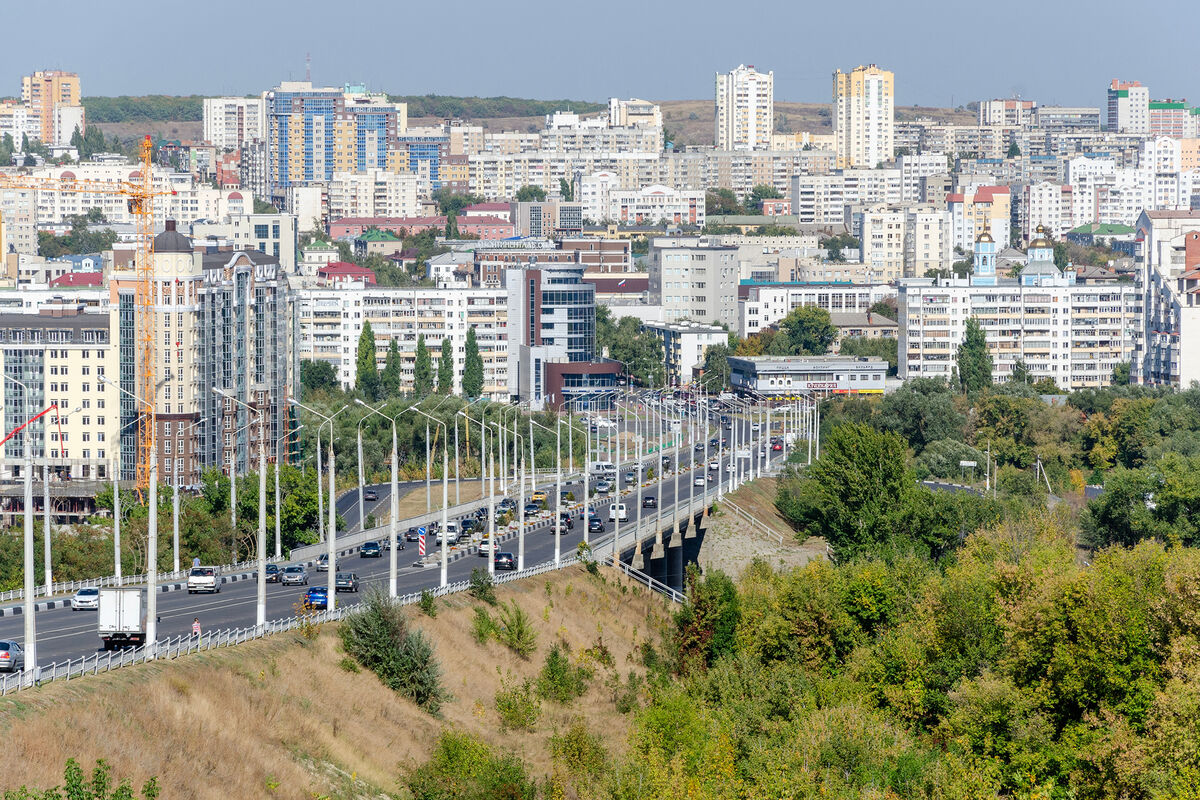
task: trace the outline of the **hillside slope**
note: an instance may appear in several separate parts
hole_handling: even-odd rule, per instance
[[[471,636],[474,600],[464,593],[441,601],[435,619],[409,608],[411,625],[429,634],[442,667],[444,685],[454,696],[437,720],[383,686],[374,673],[346,671],[335,625],[324,626],[313,641],[292,634],[163,663],[129,668],[0,699],[0,729],[7,743],[0,753],[0,776],[42,788],[60,783],[64,761],[71,756],[87,766],[100,757],[136,785],[156,775],[167,797],[222,798],[278,797],[282,798],[403,796],[396,781],[403,772],[426,761],[440,733],[451,727],[477,735],[498,749],[521,756],[535,776],[549,773],[549,737],[580,717],[614,754],[625,751],[628,719],[616,711],[610,690],[602,685],[613,670],[598,669],[586,694],[569,708],[542,703],[542,716],[532,732],[502,732],[493,700],[504,676],[510,683],[537,675],[554,640],[563,640],[576,655],[602,637],[621,676],[636,668],[634,654],[642,641],[658,638],[657,625],[666,619],[665,601],[602,570],[603,579],[574,566],[557,573],[505,585],[496,591],[500,601],[513,600],[531,616],[538,633],[538,651],[526,662],[494,641],[480,647]]]

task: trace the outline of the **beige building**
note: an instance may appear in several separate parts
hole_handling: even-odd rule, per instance
[[[861,213],[861,260],[863,265],[870,268],[867,277],[870,282],[890,282],[904,276],[905,212],[902,207],[886,205],[876,205],[865,208]]]
[[[40,119],[41,141],[45,143],[65,144],[70,138],[75,128],[65,131],[57,130],[60,117],[59,107],[82,108],[79,76],[75,73],[52,70],[46,70],[22,77],[22,102]],[[81,112],[74,116],[63,114],[61,118],[76,122],[82,133],[83,127],[83,116]]]
[[[773,72],[761,73],[756,71],[753,66],[740,65],[728,74],[717,74],[715,78],[715,130],[714,141],[717,151],[769,149],[774,126],[773,89]]]
[[[873,168],[883,162],[890,162],[894,156],[894,77],[892,72],[883,70],[873,64],[868,66],[859,66],[847,74],[838,70],[833,73],[832,117],[836,146],[838,167],[862,167]]]

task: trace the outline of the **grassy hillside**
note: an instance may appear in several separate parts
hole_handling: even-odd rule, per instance
[[[336,626],[328,625],[311,642],[296,634],[46,687],[0,700],[0,728],[10,745],[0,751],[0,774],[40,788],[60,783],[65,759],[74,757],[87,767],[100,757],[109,761],[115,774],[139,784],[156,775],[166,797],[227,798],[379,797],[399,792],[398,777],[427,760],[441,732],[450,728],[476,735],[486,743],[523,757],[534,776],[551,772],[550,737],[581,717],[615,754],[625,751],[629,718],[616,711],[610,690],[602,685],[612,672],[635,670],[634,653],[642,641],[656,637],[666,601],[570,567],[556,574],[504,586],[496,591],[501,601],[513,600],[529,614],[537,630],[538,649],[527,662],[494,641],[480,647],[471,636],[472,598],[463,594],[446,599],[434,619],[409,608],[411,623],[431,637],[453,700],[443,705],[439,720],[385,687],[373,673],[346,671]],[[501,731],[493,699],[502,681],[518,682],[537,674],[553,641],[563,640],[578,654],[601,637],[615,659],[615,670],[599,668],[586,694],[568,707],[542,703],[542,716],[531,731]]]

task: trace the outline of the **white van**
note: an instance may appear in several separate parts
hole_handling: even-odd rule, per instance
[[[615,479],[617,471],[616,465],[610,461],[594,461],[591,466],[591,471],[606,478]]]
[[[187,590],[189,594],[198,592],[219,593],[221,584],[220,569],[214,566],[198,566],[191,569],[187,580]]]
[[[610,506],[609,517],[609,522],[621,521],[622,522],[627,522],[629,518],[627,507],[624,503],[617,503]]]

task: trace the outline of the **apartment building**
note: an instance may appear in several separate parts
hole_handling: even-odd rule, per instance
[[[1164,99],[1166,100],[1150,100],[1148,107],[1148,132],[1151,137],[1165,136],[1179,139],[1196,136],[1198,128],[1198,113],[1196,109],[1190,108],[1185,100]]]
[[[919,202],[924,199],[922,191],[923,179],[948,172],[948,163],[946,154],[942,152],[923,152],[903,155],[898,159],[901,179],[901,201],[906,202]]]
[[[191,234],[196,246],[206,245],[214,249],[253,249],[274,257],[283,269],[295,273],[297,265],[297,217],[291,214],[271,213],[267,214],[242,214],[230,215],[219,221],[202,221],[191,224]]]
[[[1145,135],[1150,133],[1150,120],[1149,107],[1150,101],[1149,88],[1136,81],[1124,81],[1113,79],[1107,91],[1107,109],[1105,130],[1112,132]]]
[[[1052,134],[1099,131],[1102,123],[1102,113],[1100,108],[1094,107],[1039,106],[1034,112],[1034,125],[1042,131]]]
[[[798,223],[831,226],[846,225],[845,206],[886,203],[892,204],[901,202],[902,190],[901,171],[897,169],[841,169],[831,173],[814,175],[800,174],[793,177],[791,183],[792,209]]]
[[[951,245],[969,253],[975,242],[987,231],[1004,248],[1010,244],[1011,214],[1011,192],[1009,186],[985,186],[967,185],[961,191],[947,196],[947,209],[950,216]]]
[[[927,271],[947,268],[952,262],[952,248],[949,216],[946,210],[934,204],[924,203],[904,206],[904,261],[903,276],[908,277],[924,276]]]
[[[733,327],[737,318],[737,290],[739,278],[738,248],[715,244],[703,237],[653,238],[650,248],[649,295],[663,305],[665,322],[691,321]]]
[[[976,317],[984,331],[993,361],[993,380],[998,383],[1008,380],[1018,359],[1026,364],[1033,379],[1050,378],[1065,391],[1109,385],[1115,367],[1130,360],[1137,336],[1138,296],[1135,287],[1122,283],[1076,284],[1074,270],[1059,271],[1053,262],[1053,242],[1043,237],[1035,239],[1029,246],[1029,261],[1018,280],[996,275],[996,242],[986,233],[974,245],[974,274],[968,279],[911,278],[901,281],[898,288],[899,330],[899,376],[903,379],[915,377],[953,378],[957,354],[969,318]]]
[[[1140,336],[1133,364],[1133,381],[1145,385],[1168,386],[1183,390],[1200,380],[1200,276],[1200,211],[1172,211],[1151,210],[1142,212],[1137,221],[1135,238],[1140,244],[1137,262],[1139,269],[1136,286],[1142,310]]]
[[[29,110],[30,114],[39,120],[39,140],[49,145],[67,145],[76,128],[83,132],[85,123],[79,77],[77,73],[54,70],[44,70],[22,77],[22,102]]]
[[[6,430],[13,430],[49,406],[58,407],[9,439],[0,455],[0,476],[9,481],[23,477],[25,437],[29,435],[36,479],[50,474],[52,481],[104,479],[111,476],[111,459],[115,454],[120,411],[116,390],[100,379],[115,377],[118,371],[118,349],[114,341],[112,318],[106,309],[94,309],[65,295],[24,308],[0,311],[0,368],[3,374],[0,410]]]
[[[787,283],[742,283],[740,294],[737,331],[740,337],[745,338],[777,323],[798,306],[813,306],[824,309],[832,314],[847,313],[866,313],[874,303],[896,296],[895,288],[887,284],[804,283],[791,282]]]
[[[609,100],[608,126],[616,128],[620,127],[641,126],[662,127],[662,114],[659,106],[648,101],[634,98],[624,100],[614,97]]]
[[[5,257],[14,253],[33,255],[38,253],[37,224],[37,201],[39,192],[35,190],[0,187],[0,247]]]
[[[705,223],[705,192],[697,190],[691,191],[682,191],[661,185],[653,185],[634,191],[613,190],[608,195],[608,212],[602,219],[617,221],[622,224],[638,226],[648,224],[688,225],[702,228]]]
[[[1072,186],[1046,181],[1039,182],[1022,186],[1022,199],[1018,213],[1019,225],[1023,238],[1027,241],[1031,241],[1037,228],[1043,226],[1052,238],[1061,239],[1070,230],[1076,227],[1073,223],[1073,191]]]
[[[891,282],[904,276],[905,250],[905,211],[902,207],[879,204],[864,207],[852,213],[851,231],[861,241],[860,254],[861,264],[871,267],[867,277],[870,282]]]
[[[203,99],[203,138],[220,151],[238,150],[256,140],[262,140],[266,137],[265,102],[264,98],[226,97]]]
[[[347,217],[414,217],[420,214],[420,206],[418,199],[418,179],[415,175],[395,173],[373,168],[358,172],[334,172],[328,183],[327,194],[328,215],[332,220]]]
[[[475,288],[457,287],[453,289],[374,287],[359,281],[332,287],[306,287],[295,291],[298,358],[331,363],[343,388],[350,389],[355,386],[357,347],[364,323],[369,322],[374,332],[377,366],[383,369],[392,340],[396,342],[401,361],[401,391],[413,391],[417,339],[423,334],[432,358],[436,359],[444,338],[450,338],[454,360],[454,392],[460,394],[465,360],[467,330],[474,329],[484,369],[483,397],[500,402],[508,398],[508,292],[501,288]]]
[[[1035,101],[1012,98],[1008,99],[1000,99],[984,100],[979,103],[978,124],[984,126],[1026,127],[1032,124],[1037,106]]]
[[[751,65],[740,65],[729,73],[715,75],[715,123],[714,142],[716,149],[721,151],[768,149],[774,127],[773,72],[760,73]]]
[[[833,73],[832,120],[836,146],[838,168],[859,167],[874,168],[882,163],[892,161],[894,154],[894,74],[872,65],[857,67],[848,73],[837,70]]]
[[[690,382],[695,368],[702,367],[707,349],[714,345],[727,345],[729,332],[725,328],[693,322],[665,323],[645,322],[641,328],[655,336],[662,343],[666,366],[666,376],[669,385],[680,385]]]

